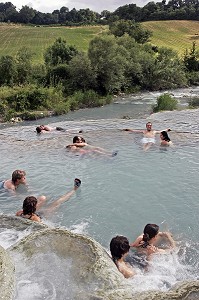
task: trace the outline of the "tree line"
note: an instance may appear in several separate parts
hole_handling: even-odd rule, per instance
[[[59,9],[55,10],[51,13],[42,13],[26,5],[24,6],[18,11],[14,5],[10,2],[0,3],[0,22],[8,22],[28,24],[41,25],[61,24],[66,26],[83,25],[104,24],[108,24],[122,19],[127,20],[133,20],[137,22],[141,22],[153,20],[199,20],[199,0],[169,0],[167,4],[165,0],[160,1],[162,2],[156,2],[152,1],[148,3],[143,7],[139,7],[134,4],[125,5],[120,7],[113,12],[106,10],[104,10],[100,13],[95,12],[89,9],[90,8],[77,10],[74,8],[71,10],[64,6]]]
[[[199,84],[199,65],[198,54],[195,42],[192,45],[186,52],[183,58],[179,58],[175,51],[162,47],[153,46],[147,43],[151,33],[142,28],[140,24],[133,21],[120,20],[112,23],[107,34],[95,37],[90,43],[87,53],[80,52],[73,46],[67,44],[65,40],[58,38],[55,41],[44,53],[44,63],[38,65],[32,64],[32,58],[33,54],[30,49],[22,48],[17,52],[16,56],[5,55],[0,57],[0,114],[3,118],[8,120],[17,114],[26,119],[32,117],[30,112],[36,110],[52,110],[57,114],[67,113],[70,110],[75,110],[80,108],[100,106],[105,104],[110,103],[113,94],[124,93],[130,93],[142,90],[161,90],[189,86],[187,85]]]

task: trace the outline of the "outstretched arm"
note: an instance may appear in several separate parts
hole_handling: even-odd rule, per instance
[[[176,244],[170,232],[160,232],[159,231],[158,236],[165,239],[169,242],[170,248],[174,248],[176,245]]]
[[[156,134],[157,133],[161,133],[163,131],[170,132],[172,130],[169,128],[162,130],[154,130]]]
[[[55,201],[47,208],[47,212],[50,213],[52,212],[63,203],[69,200],[73,195],[81,184],[81,180],[77,178],[74,181],[74,188],[69,192],[68,192]]]
[[[127,129],[122,129],[122,131],[126,131],[138,133],[142,133],[145,131],[143,130],[135,129],[131,129],[125,128]]]

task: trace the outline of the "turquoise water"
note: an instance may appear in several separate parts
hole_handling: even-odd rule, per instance
[[[14,169],[24,169],[27,173],[28,191],[23,188],[16,195],[0,192],[0,212],[12,215],[21,208],[23,200],[27,195],[46,195],[49,203],[56,199],[64,193],[72,189],[74,177],[82,179],[82,186],[72,198],[58,209],[53,216],[43,219],[47,224],[64,227],[79,233],[83,233],[92,237],[108,249],[111,238],[118,234],[127,236],[131,242],[140,234],[147,223],[158,223],[161,230],[170,230],[177,242],[179,254],[163,262],[165,268],[170,270],[167,275],[170,279],[166,288],[162,279],[166,272],[159,271],[159,264],[155,265],[149,276],[148,283],[154,276],[154,271],[158,276],[158,280],[150,285],[144,284],[147,278],[138,276],[134,281],[134,289],[140,283],[143,289],[160,289],[164,290],[171,287],[174,283],[185,280],[197,279],[199,275],[198,261],[199,255],[198,251],[199,171],[199,141],[198,110],[177,112],[168,112],[149,115],[151,104],[155,98],[150,98],[147,105],[143,105],[143,101],[135,99],[118,100],[116,104],[101,108],[75,112],[68,115],[36,122],[2,127],[0,131],[1,167],[1,179],[9,178]],[[146,152],[142,150],[141,139],[143,135],[121,131],[122,128],[145,128],[145,123],[149,120],[153,122],[154,129],[173,128],[169,135],[175,146],[175,148],[159,149],[159,136],[156,137],[156,145]],[[65,146],[71,142],[73,137],[81,129],[87,142],[110,151],[110,156],[94,154],[82,156],[66,151]],[[42,135],[38,137],[34,131],[36,125],[40,122],[54,126],[61,126],[69,130],[68,132],[54,132]],[[110,157],[113,150],[118,150],[118,156]],[[125,115],[131,116],[129,120],[123,119]]]

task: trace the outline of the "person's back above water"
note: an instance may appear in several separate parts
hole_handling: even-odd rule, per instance
[[[21,170],[15,170],[12,174],[12,178],[7,180],[1,181],[0,182],[0,189],[4,188],[5,189],[15,191],[20,184],[26,184],[26,177],[25,179],[26,174],[25,171]]]
[[[159,226],[155,224],[147,224],[144,229],[143,234],[138,237],[130,246],[136,248],[139,252],[144,253],[149,257],[151,254],[160,253],[165,253],[167,250],[175,247],[175,242],[172,237],[172,235],[168,232],[160,232],[159,230]],[[161,239],[165,239],[168,244],[169,242],[169,247],[168,249],[164,249],[157,247],[158,241],[159,243]]]
[[[126,279],[135,275],[135,273],[131,265],[124,261],[124,259],[127,255],[129,252],[130,247],[129,242],[127,238],[123,236],[117,236],[113,238],[112,239],[110,243],[110,250],[113,262],[114,262],[118,269],[124,276]]]

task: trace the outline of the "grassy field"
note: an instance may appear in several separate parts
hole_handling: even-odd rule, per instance
[[[43,62],[43,53],[49,45],[53,44],[56,38],[60,37],[66,40],[67,44],[76,46],[78,50],[87,51],[90,40],[97,35],[107,30],[107,27],[103,26],[68,27],[60,26],[62,27],[42,27],[26,26],[7,24],[2,23],[0,26],[0,56],[7,55],[15,56],[16,53],[20,48],[25,46],[31,49],[34,54],[33,62]],[[154,21],[142,23],[143,27],[152,31],[154,36],[151,39],[151,43],[155,45],[169,47],[175,50],[180,54],[183,55],[186,49],[190,49],[192,46],[192,42],[195,41],[197,46],[199,46],[199,21]]]
[[[0,24],[0,29],[0,56],[4,55],[8,55],[15,56],[16,52],[22,47],[29,47],[34,54],[33,62],[43,62],[43,54],[47,47],[53,44],[56,39],[60,37],[66,40],[67,44],[70,45],[76,46],[78,50],[87,51],[90,40],[107,29],[107,27],[103,26],[96,26],[74,27],[36,27],[28,26]]]
[[[194,40],[198,48],[199,44],[199,21],[190,21],[178,20],[180,21],[173,20],[168,21],[155,21],[145,22],[141,25],[146,29],[152,31],[153,35],[150,42],[154,45],[167,47],[175,50],[181,55],[185,54],[186,49],[190,49]]]

